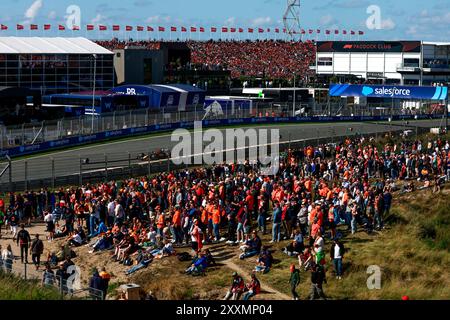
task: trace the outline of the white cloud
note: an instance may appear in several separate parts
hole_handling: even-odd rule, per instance
[[[231,17],[225,20],[225,25],[227,25],[234,26],[236,23],[236,19],[235,17]]]
[[[55,19],[57,15],[56,11],[50,11],[48,14],[48,19],[54,20]]]
[[[326,26],[331,25],[336,23],[336,19],[330,14],[323,16],[320,19],[320,24]]]
[[[269,17],[259,17],[252,20],[251,23],[254,26],[260,26],[270,24],[272,21],[273,20]]]
[[[35,18],[39,12],[43,5],[43,0],[35,0],[32,5],[26,10],[25,15],[25,19],[26,17],[28,22],[32,22]]]
[[[171,17],[169,16],[163,16],[155,15],[157,16],[152,16],[146,19],[145,23],[167,23],[171,21]]]
[[[395,29],[396,25],[396,23],[390,18],[386,19],[381,21],[381,29],[386,30],[391,30]]]
[[[97,16],[91,20],[91,24],[96,24],[100,23],[106,19],[106,17],[100,14],[97,14]]]

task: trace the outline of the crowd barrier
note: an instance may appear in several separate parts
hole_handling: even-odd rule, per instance
[[[151,133],[158,133],[165,132],[181,128],[189,129],[194,127],[194,122],[182,122],[123,129],[103,132],[84,136],[75,136],[57,140],[22,146],[1,150],[0,155],[2,157],[8,156],[12,158],[20,156],[29,155],[93,143],[133,136],[143,135]],[[435,115],[424,114],[420,115],[405,115],[383,116],[330,116],[308,117],[265,117],[253,118],[231,119],[203,120],[202,127],[210,127],[240,125],[261,124],[292,123],[309,123],[332,122],[357,122],[380,121],[388,121],[390,118],[392,121],[434,119],[442,118],[442,115]]]

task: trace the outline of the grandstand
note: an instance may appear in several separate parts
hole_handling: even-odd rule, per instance
[[[233,79],[257,77],[267,79],[292,79],[294,74],[301,76],[306,80],[306,76],[313,76],[314,74],[309,67],[315,63],[316,53],[315,43],[311,41],[304,42],[275,40],[253,41],[194,41],[190,40],[179,44],[186,43],[190,51],[190,62],[184,65],[181,58],[178,62],[174,59],[170,60],[172,68],[194,68],[202,70],[219,71],[229,70]],[[97,43],[110,50],[122,50],[126,48],[145,49],[151,51],[161,50],[168,43],[155,41],[121,41],[114,39],[110,41],[98,41]]]

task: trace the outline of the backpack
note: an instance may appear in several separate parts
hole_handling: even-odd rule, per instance
[[[131,258],[127,258],[124,262],[123,264],[127,266],[132,266],[133,264],[133,262]]]
[[[188,261],[192,260],[192,258],[189,253],[185,252],[183,252],[177,255],[179,261]]]

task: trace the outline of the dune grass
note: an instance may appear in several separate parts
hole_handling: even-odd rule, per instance
[[[25,280],[11,274],[0,272],[0,300],[60,300],[61,297],[57,289],[47,287],[43,287],[38,281],[34,280]]]
[[[450,241],[450,190],[443,190],[442,194],[433,194],[429,190],[398,197],[390,214],[386,219],[386,229],[382,232],[370,235],[361,230],[355,235],[348,234],[344,228],[339,229],[345,235],[343,242],[346,247],[347,251],[344,261],[344,276],[342,280],[335,279],[333,267],[327,255],[327,273],[328,283],[324,285],[325,294],[331,299],[365,300],[370,299],[401,299],[405,294],[412,299],[450,299]],[[281,292],[290,294],[290,288],[288,284],[290,263],[297,263],[297,258],[291,258],[280,252],[285,243],[273,245],[275,263],[271,271],[267,274],[259,276],[261,280],[269,284]],[[366,271],[370,265],[379,266],[381,271],[381,289],[368,290],[367,281],[370,275]],[[310,283],[310,273],[301,271],[301,283],[297,290],[303,300],[308,298]],[[236,258],[235,262],[250,272],[255,264],[254,258],[244,262]],[[327,254],[330,246],[329,241],[326,247]],[[265,236],[264,240],[269,241],[269,237]]]

